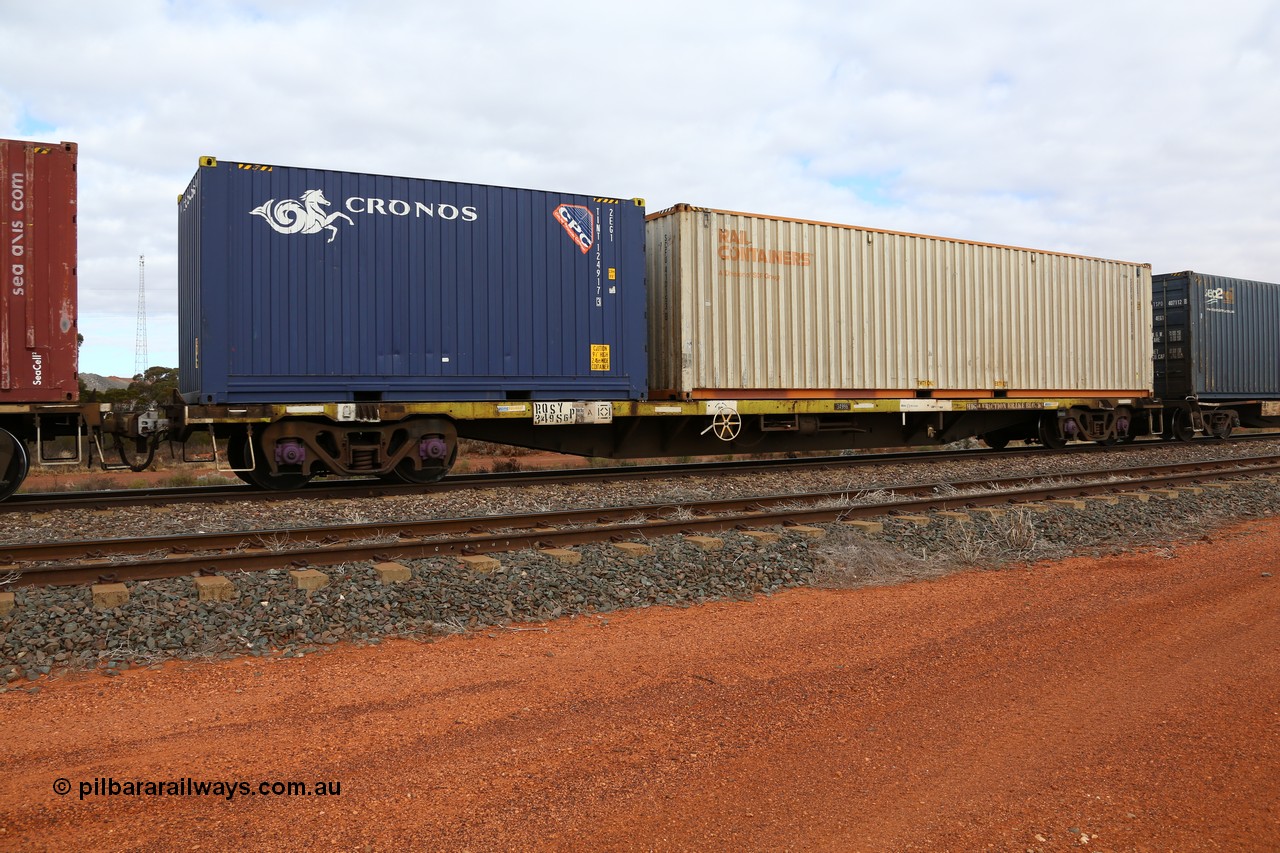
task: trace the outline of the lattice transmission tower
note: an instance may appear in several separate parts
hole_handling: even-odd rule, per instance
[[[139,255],[139,279],[135,344],[135,365],[134,376],[144,374],[148,367],[148,356],[147,333],[145,299],[145,255]]]

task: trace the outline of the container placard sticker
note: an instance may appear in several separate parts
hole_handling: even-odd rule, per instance
[[[553,217],[562,227],[573,243],[584,254],[588,253],[594,244],[595,225],[593,212],[585,206],[573,204],[560,204],[553,211]]]
[[[610,345],[604,344],[592,344],[590,347],[590,371],[610,371]]]

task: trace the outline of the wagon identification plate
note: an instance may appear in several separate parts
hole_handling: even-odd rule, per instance
[[[533,423],[539,425],[607,424],[613,421],[613,412],[612,403],[605,401],[595,401],[593,402],[534,402]]]

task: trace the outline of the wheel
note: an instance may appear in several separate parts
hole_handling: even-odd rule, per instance
[[[1004,436],[1000,436],[993,434],[989,434],[980,437],[985,445],[994,450],[1000,450],[1004,449],[1008,446],[1010,439]]]
[[[411,442],[414,446],[393,470],[378,477],[384,482],[426,485],[437,482],[447,475],[456,461],[459,451],[456,428],[451,421],[441,418],[420,418],[414,420]],[[422,466],[414,468],[415,456]]]
[[[20,488],[29,471],[29,456],[24,442],[6,430],[0,428],[0,490],[0,500],[8,498]]]
[[[234,436],[228,440],[227,449],[227,462],[234,469],[245,469],[248,465],[248,450],[246,437],[241,436]],[[251,478],[251,472],[243,470],[235,470],[231,472],[238,478],[250,486],[258,487],[257,483]]]
[[[411,459],[407,458],[401,461],[394,471],[379,478],[389,482],[400,482],[409,484],[426,485],[437,482],[445,477],[451,469],[457,457],[458,448],[455,442],[452,452],[447,460],[443,460],[438,464],[430,466],[425,465],[420,469],[414,469]]]
[[[272,474],[259,441],[255,437],[253,449],[255,465],[252,471],[237,472],[237,476],[249,483],[263,489],[275,491],[289,491],[303,488],[314,476],[298,472],[283,472],[279,474]],[[249,458],[249,438],[247,435],[232,439],[227,456],[235,467],[247,467]],[[232,453],[230,447],[238,447],[238,456]]]
[[[1174,412],[1171,422],[1170,434],[1173,439],[1180,441],[1189,442],[1195,437],[1195,430],[1191,420],[1191,415],[1189,411],[1184,409],[1179,409]]]
[[[1041,444],[1048,449],[1062,449],[1066,444],[1066,439],[1058,434],[1057,414],[1043,416],[1040,421],[1038,435]]]
[[[1116,433],[1115,443],[1126,444],[1133,442],[1137,436],[1135,431],[1137,424],[1131,409],[1125,407],[1117,408],[1115,421]]]

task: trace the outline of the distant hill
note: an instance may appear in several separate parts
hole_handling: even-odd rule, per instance
[[[100,392],[110,390],[127,388],[132,382],[132,378],[108,377],[90,373],[80,373],[80,377],[88,390]]]

